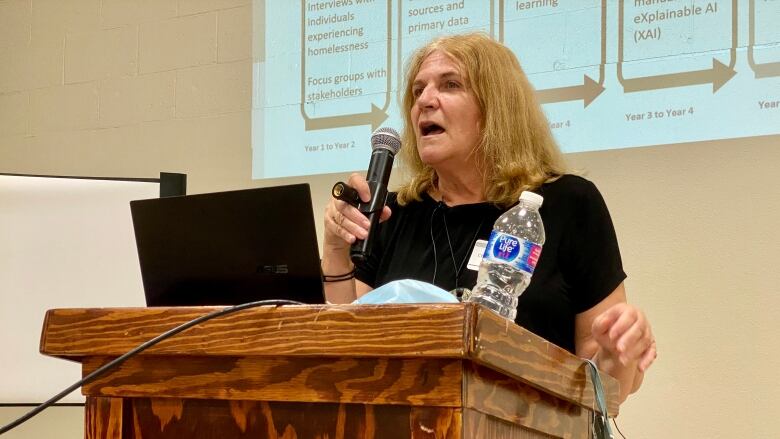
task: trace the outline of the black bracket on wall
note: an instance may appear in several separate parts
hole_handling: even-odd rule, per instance
[[[160,197],[182,196],[186,194],[186,184],[187,176],[186,174],[161,172],[159,180],[160,182]]]

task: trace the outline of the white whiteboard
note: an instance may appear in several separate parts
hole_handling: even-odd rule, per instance
[[[0,403],[35,403],[44,401],[81,378],[80,364],[43,356],[38,351],[43,319],[46,309],[68,307],[99,307],[144,306],[143,289],[129,206],[129,200],[159,197],[159,183],[130,181],[12,176],[0,176],[0,353]],[[78,390],[67,397],[63,402],[82,402],[83,398]]]

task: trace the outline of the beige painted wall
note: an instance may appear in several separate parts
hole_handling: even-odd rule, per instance
[[[3,435],[3,439],[42,439],[46,438],[59,439],[79,439],[84,437],[84,408],[79,406],[57,406],[45,410],[36,417]],[[6,425],[29,411],[32,407],[1,407],[0,412],[0,425]]]
[[[0,0],[0,172],[69,175],[155,177],[161,170],[188,173],[190,193],[307,181],[313,185],[315,212],[322,212],[332,183],[345,177],[341,174],[269,181],[250,181],[251,27],[250,0]],[[774,426],[779,409],[780,383],[774,371],[780,369],[775,312],[780,308],[779,242],[780,188],[774,176],[780,164],[779,136],[570,155],[569,161],[599,185],[613,214],[624,258],[630,300],[642,306],[652,320],[659,343],[659,359],[649,373],[642,390],[623,405],[619,423],[629,438],[777,438]],[[56,425],[57,437],[81,437],[81,409],[65,409],[33,421],[37,429]],[[0,408],[0,419],[7,420],[20,410]],[[780,125],[780,112],[766,112],[769,123]]]

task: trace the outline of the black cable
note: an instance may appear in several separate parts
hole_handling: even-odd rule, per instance
[[[627,439],[626,438],[618,426],[617,421],[616,423],[616,418],[612,418],[613,423],[616,429],[620,435],[623,439]]]
[[[433,227],[434,216],[436,212],[443,203],[442,201],[438,202],[431,215],[429,228],[432,247],[433,248],[434,264],[434,270],[432,279],[431,284],[435,285],[438,267],[438,259],[437,255],[436,242],[434,238]]]
[[[475,245],[477,236],[484,222],[484,216],[481,220],[470,242],[466,248],[466,252],[459,266],[457,264],[451,240],[446,219],[446,212],[443,212],[443,222],[448,245],[455,272],[455,290],[458,290],[459,277],[466,262],[470,255],[468,249],[473,247]]]
[[[24,423],[78,388],[93,381],[100,376],[130,358],[168,338],[173,336],[198,324],[211,319],[246,309],[266,305],[300,305],[304,303],[288,300],[261,300],[237,305],[215,311],[186,322],[159,335],[97,369],[72,385],[14,421],[0,428],[1,435]]]

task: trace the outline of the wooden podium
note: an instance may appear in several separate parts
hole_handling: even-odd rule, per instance
[[[590,438],[594,396],[584,361],[474,304],[443,304],[439,305],[328,306],[292,306],[255,308],[216,318],[188,330],[140,354],[83,388],[86,398],[86,438],[152,439],[157,438],[330,438]],[[167,330],[216,308],[55,309],[47,312],[41,340],[41,353],[82,362],[84,375]],[[602,373],[610,415],[618,414],[618,382]]]

